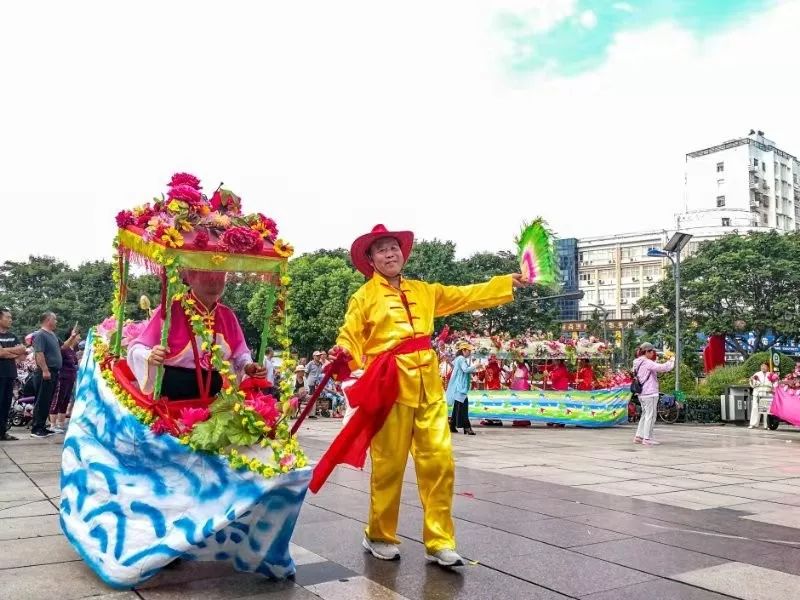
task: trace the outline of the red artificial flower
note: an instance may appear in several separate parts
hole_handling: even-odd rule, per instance
[[[280,418],[281,414],[275,398],[269,395],[258,395],[246,400],[244,404],[259,414],[266,424],[270,426],[274,425],[276,421]]]
[[[220,244],[226,251],[237,253],[254,253],[260,251],[263,247],[263,240],[260,234],[256,231],[247,227],[234,227],[225,231],[220,238]]]
[[[153,433],[157,435],[161,435],[167,433],[172,433],[174,429],[173,423],[168,422],[164,417],[160,417],[150,425],[150,428]]]
[[[172,188],[185,185],[198,190],[202,189],[199,179],[194,175],[187,173],[175,173],[172,178],[169,184]]]
[[[241,215],[241,198],[237,196],[228,190],[222,189],[218,189],[212,196],[210,202],[212,210],[232,215]]]
[[[203,196],[199,190],[188,185],[178,185],[170,189],[168,193],[168,200],[176,199],[178,200],[182,200],[188,203],[192,206],[200,205],[203,201]]]
[[[194,247],[201,250],[207,248],[209,241],[209,233],[205,230],[199,230],[196,234],[193,243]]]
[[[119,212],[116,216],[116,221],[118,228],[123,229],[129,225],[135,224],[135,220],[131,211],[124,210]]]

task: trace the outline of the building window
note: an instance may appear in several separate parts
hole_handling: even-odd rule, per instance
[[[638,299],[640,296],[640,291],[638,287],[636,288],[623,288],[621,291],[621,296],[623,299],[634,300]]]
[[[725,227],[730,227],[731,225],[730,218],[722,218],[722,226]]]
[[[717,208],[718,207],[724,207],[725,205],[725,197],[726,196],[722,195],[721,196],[717,196],[716,201]]]
[[[761,162],[762,172],[765,172],[766,168],[766,165],[764,161]]]
[[[719,172],[724,172],[724,162],[718,162],[716,165],[716,171]]]
[[[758,167],[759,163],[759,160],[756,158],[754,158],[753,161],[753,166]]]
[[[587,282],[591,283],[592,279],[592,273],[588,272],[584,273],[580,273],[579,276],[579,280],[582,282]]]
[[[623,309],[621,312],[621,318],[624,319],[631,319],[632,315],[632,313],[630,309]]]
[[[601,304],[613,304],[615,300],[616,292],[614,289],[601,289],[599,292],[599,300]]]

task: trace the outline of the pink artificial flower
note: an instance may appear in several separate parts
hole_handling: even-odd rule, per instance
[[[145,228],[151,218],[156,213],[149,207],[145,208],[140,215],[135,217],[135,225],[141,228]]]
[[[236,253],[254,253],[260,251],[263,247],[263,240],[260,234],[256,231],[247,227],[232,227],[224,232],[220,239],[221,246],[228,251]]]
[[[123,229],[129,225],[136,223],[134,217],[131,211],[124,210],[119,212],[116,216],[116,221],[118,228]]]
[[[210,203],[212,210],[218,211],[232,215],[241,215],[241,198],[240,198],[228,190],[222,189],[218,189],[212,196]]]
[[[292,411],[293,410],[297,410],[299,406],[299,399],[296,395],[289,400],[289,405]]]
[[[210,418],[211,414],[208,408],[185,408],[181,410],[180,419],[186,429],[191,430],[197,423],[206,421]]]
[[[295,464],[296,460],[295,455],[290,453],[283,456],[280,461],[280,466],[290,468]]]
[[[104,337],[109,337],[112,333],[116,331],[117,326],[117,322],[115,316],[110,316],[97,326],[96,330],[98,334]]]
[[[168,193],[168,200],[176,199],[185,201],[191,205],[199,205],[204,201],[201,192],[197,189],[189,185],[178,185],[170,189]]]
[[[140,336],[147,326],[147,321],[142,321],[136,322],[132,321],[124,324],[122,332],[122,345],[127,347],[132,342]]]
[[[187,173],[175,173],[168,185],[173,188],[180,186],[188,186],[197,190],[202,189],[199,179],[194,175]]]
[[[280,411],[274,397],[267,395],[259,395],[245,401],[245,404],[260,415],[267,425],[272,426],[277,421],[280,416]]]

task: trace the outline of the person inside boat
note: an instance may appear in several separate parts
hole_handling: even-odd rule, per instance
[[[191,320],[186,314],[180,301],[174,300],[171,306],[171,321],[166,347],[160,344],[163,316],[161,306],[157,308],[144,331],[130,344],[127,354],[128,364],[143,392],[152,393],[158,365],[164,365],[164,374],[160,393],[170,400],[203,399],[213,398],[221,390],[223,383],[222,375],[211,367],[210,349],[202,347],[202,341],[198,336],[192,335]],[[184,282],[189,286],[189,300],[207,328],[215,331],[215,341],[222,349],[223,359],[229,361],[233,371],[241,380],[245,377],[266,377],[266,369],[253,361],[237,318],[233,311],[219,301],[225,289],[226,273],[188,270],[183,273]]]

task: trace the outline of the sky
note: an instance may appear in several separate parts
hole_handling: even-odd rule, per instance
[[[788,153],[800,154],[798,67],[800,0],[448,0],[389,3],[360,0],[289,2],[140,1],[135,3],[29,0],[2,4],[0,46],[0,176],[4,189],[0,260],[23,259],[30,254],[57,256],[73,264],[110,257],[115,212],[147,201],[164,191],[173,171],[192,171],[211,191],[221,182],[242,196],[246,211],[270,215],[299,252],[346,246],[376,223],[415,231],[418,238],[454,240],[461,257],[477,251],[510,249],[522,222],[542,215],[562,238],[671,227],[682,206],[685,154],[760,129]]]

